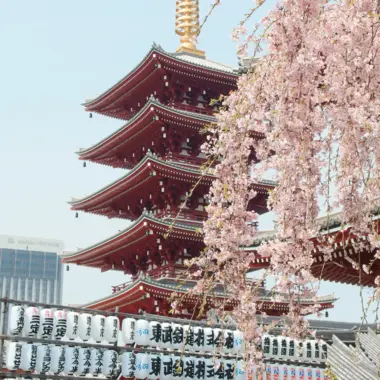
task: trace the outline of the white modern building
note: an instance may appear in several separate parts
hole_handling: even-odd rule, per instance
[[[0,297],[5,297],[22,300],[52,304],[61,304],[62,300],[62,291],[63,267],[60,259],[58,255],[62,253],[63,249],[63,242],[58,240],[33,238],[8,235],[0,235]]]

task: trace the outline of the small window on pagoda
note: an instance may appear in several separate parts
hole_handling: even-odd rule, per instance
[[[291,340],[289,343],[289,355],[290,357],[295,356],[295,344],[294,340]]]
[[[273,345],[272,348],[272,354],[274,355],[278,355],[278,351],[279,349],[278,344],[278,340],[275,338],[274,337],[272,344]]]
[[[264,346],[263,348],[264,354],[269,354],[270,352],[270,339],[269,337],[265,337],[264,340]]]
[[[306,357],[309,359],[311,359],[312,355],[312,344],[311,342],[307,342],[306,349]]]
[[[315,349],[314,354],[315,359],[319,359],[320,357],[320,351],[319,344],[316,343],[315,345]]]
[[[281,342],[281,356],[286,356],[287,352],[287,341],[286,339],[282,339]]]

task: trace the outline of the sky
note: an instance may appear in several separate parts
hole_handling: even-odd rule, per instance
[[[175,0],[76,0],[54,1],[49,0],[19,1],[3,1],[0,6],[0,46],[1,52],[0,77],[0,233],[63,240],[67,250],[73,251],[96,243],[116,233],[127,226],[129,222],[80,213],[77,219],[67,203],[73,196],[78,198],[95,191],[121,176],[124,171],[89,163],[85,169],[75,153],[80,148],[89,147],[121,126],[122,121],[96,115],[91,120],[81,105],[87,98],[92,98],[108,89],[137,65],[155,42],[171,53],[179,46],[179,38],[174,34]],[[252,4],[252,0],[222,0],[222,6],[217,7],[203,29],[198,45],[211,60],[237,66],[236,46],[231,37],[232,30]],[[70,270],[64,272],[64,303],[79,304],[106,296],[111,293],[111,286],[126,282],[129,278],[118,272],[100,273],[100,270],[70,266]],[[360,321],[361,314],[359,288],[353,286],[323,283],[320,295],[334,292],[339,299],[328,315],[331,320]],[[270,0],[253,21],[257,21],[276,3]],[[201,0],[201,15],[205,16],[212,1]],[[262,228],[271,228],[271,215],[263,219]]]

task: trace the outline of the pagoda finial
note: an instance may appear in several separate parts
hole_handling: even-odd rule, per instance
[[[199,0],[176,0],[176,27],[175,31],[180,37],[181,44],[177,51],[180,52],[192,54],[201,57],[205,58],[205,52],[201,51],[196,48],[196,39],[198,35],[200,25],[199,18]]]

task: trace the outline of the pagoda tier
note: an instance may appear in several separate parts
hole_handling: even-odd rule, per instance
[[[183,223],[200,223],[208,217],[205,210],[206,202],[205,197],[215,177],[211,175],[204,175],[197,169],[185,167],[173,162],[165,162],[148,153],[133,169],[120,179],[95,193],[82,199],[69,202],[74,210],[107,216],[109,218],[121,218],[135,220],[141,215],[143,211],[148,211],[158,218],[173,219],[178,217]],[[274,188],[274,182],[252,184],[257,195],[249,202],[249,209],[255,211],[260,214],[268,211],[267,206],[268,191]],[[190,194],[186,200],[186,198],[186,194]]]
[[[205,140],[205,135],[200,135],[200,130],[207,125],[216,121],[214,117],[179,110],[165,106],[151,98],[139,112],[116,132],[89,148],[78,152],[80,159],[120,168],[133,168],[149,151],[164,159],[173,159],[184,164],[193,164],[200,165],[206,160],[200,153],[200,146]]]
[[[73,254],[68,254],[63,257],[63,262],[100,268],[104,271],[109,269],[122,270],[126,273],[134,275],[145,272],[152,276],[177,274],[185,268],[184,260],[198,255],[204,247],[202,235],[197,228],[185,225],[173,224],[144,215],[124,231],[108,240]],[[331,246],[332,250],[331,257],[325,257],[315,238],[314,262],[312,266],[312,271],[316,278],[320,278],[324,280],[349,284],[361,284],[365,286],[374,286],[374,281],[377,275],[380,275],[380,267],[375,261],[372,265],[370,274],[354,269],[359,263],[368,265],[373,258],[373,252],[368,247],[365,237],[358,238],[351,233],[349,229],[342,231],[340,227],[328,231],[335,241]],[[262,242],[274,239],[276,235],[274,231],[260,234],[261,238],[251,247],[243,248],[249,252],[255,251]],[[270,264],[270,258],[257,255],[256,259],[251,265],[252,270],[267,268]],[[379,230],[380,228],[380,219],[375,219]]]
[[[217,111],[217,105],[210,105],[211,99],[218,99],[221,94],[228,95],[230,91],[236,89],[237,85],[238,74],[233,68],[199,57],[182,53],[167,53],[159,45],[154,45],[139,65],[115,85],[96,98],[88,101],[84,105],[87,111],[94,112],[108,116],[123,119],[129,119],[144,106],[148,99],[153,96],[165,105],[188,111],[209,115]]]
[[[74,263],[79,265],[99,268],[103,271],[112,270],[120,270],[135,277],[141,273],[146,273],[152,276],[176,276],[185,269],[185,260],[198,256],[204,247],[203,236],[193,227],[163,221],[143,214],[138,220],[123,231],[112,237],[88,248],[75,253],[63,253],[62,258],[64,263]]]
[[[199,297],[186,294],[187,291],[197,284],[193,281],[188,281],[180,285],[178,284],[178,280],[171,278],[163,278],[155,280],[145,276],[139,276],[136,280],[126,283],[114,288],[114,293],[110,296],[104,298],[83,306],[91,309],[112,311],[117,309],[120,312],[138,314],[144,313],[167,316],[170,316],[171,304],[171,299],[174,294],[178,297],[182,299],[179,309],[179,313],[175,315],[176,317],[187,318],[191,319],[198,316],[199,312],[198,308],[199,304]],[[285,294],[274,294],[270,291],[260,288],[261,311],[270,316],[279,316],[289,312],[288,299]],[[205,309],[205,313],[215,306],[215,301],[224,301],[227,297],[226,306],[227,309],[232,309],[237,303],[231,295],[225,292],[221,286],[213,290],[213,295],[207,298],[207,305]],[[327,296],[316,298],[321,310],[333,308],[333,304],[336,300],[333,294]],[[305,298],[300,300],[304,306],[316,304],[313,298]]]
[[[375,279],[380,273],[380,264],[374,258],[374,252],[367,240],[366,236],[358,236],[352,232],[350,228],[344,228],[340,224],[338,213],[332,219],[328,227],[324,222],[327,218],[320,218],[321,226],[321,237],[329,238],[329,241],[334,241],[327,246],[332,251],[331,255],[324,253],[327,243],[321,243],[321,239],[314,238],[315,248],[313,254],[314,258],[314,262],[312,266],[312,272],[315,277],[328,281],[357,285],[369,286],[371,287],[375,286]],[[265,268],[270,265],[270,258],[257,256],[255,261],[251,265],[251,269],[256,270]],[[261,237],[253,247],[246,248],[247,251],[255,251],[262,242],[270,240],[276,237],[275,231],[263,233]],[[380,220],[379,216],[374,216],[372,228],[376,228],[378,233],[380,232]],[[370,273],[368,274],[361,269],[365,265],[370,266]]]

